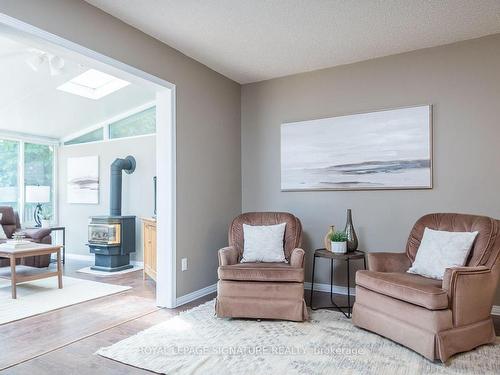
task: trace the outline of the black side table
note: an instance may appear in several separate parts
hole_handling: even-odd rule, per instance
[[[343,313],[347,318],[351,318],[352,307],[351,305],[350,282],[350,260],[364,259],[364,269],[366,269],[366,262],[365,253],[362,251],[356,251],[343,254],[339,253],[334,253],[323,248],[323,249],[316,249],[314,253],[313,264],[310,297],[310,305],[312,310],[322,309],[323,308],[334,308]],[[325,258],[330,259],[330,300],[332,304],[331,306],[313,307],[314,277],[315,275],[315,266],[317,258]],[[333,299],[333,264],[334,260],[341,260],[346,262],[347,274],[347,286],[348,306],[338,306]],[[347,314],[345,313],[343,309],[347,309]]]
[[[66,241],[66,234],[65,227],[63,226],[52,226],[50,227],[51,231],[62,231],[62,240],[63,244],[62,249],[62,264],[65,264],[65,259]]]
[[[65,259],[66,239],[66,234],[65,227],[63,226],[51,226],[46,229],[51,229],[51,231],[62,231],[62,240],[63,244],[62,249],[62,264],[65,264]],[[30,227],[26,229],[40,229],[43,227]],[[56,262],[56,260],[51,260],[51,264],[53,262]]]

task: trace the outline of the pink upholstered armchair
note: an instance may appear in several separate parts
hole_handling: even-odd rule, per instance
[[[304,250],[300,248],[302,229],[300,220],[291,214],[287,213],[279,213],[266,212],[262,213],[245,213],[234,219],[229,229],[229,246],[219,250],[218,286],[217,291],[216,310],[217,316],[224,317],[279,319],[297,321],[303,321],[307,319],[307,311],[304,299]],[[284,250],[287,263],[240,263],[243,251],[243,224],[254,225],[273,225],[281,223],[286,223],[284,239]]]
[[[369,271],[358,271],[356,275],[356,300],[353,310],[353,324],[382,335],[410,348],[432,360],[438,359],[444,362],[453,354],[470,350],[480,345],[495,342],[495,333],[491,315],[491,309],[500,274],[500,222],[488,217],[458,214],[431,214],[423,217],[416,222],[409,236],[405,253],[368,253]],[[448,268],[442,281],[406,272],[415,259],[425,227],[436,230],[467,232],[479,231],[465,266]]]

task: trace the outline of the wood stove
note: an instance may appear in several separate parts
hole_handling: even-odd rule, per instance
[[[119,245],[121,242],[121,223],[110,223],[110,220],[106,220],[106,224],[99,223],[97,219],[91,218],[91,222],[88,226],[88,239],[89,243],[95,244],[112,245]]]
[[[95,265],[91,269],[102,271],[115,272],[133,267],[130,263],[130,253],[135,251],[135,216],[95,216],[90,218],[90,222],[88,228],[88,244],[90,252],[95,254]]]
[[[96,216],[90,217],[88,228],[88,246],[91,253],[95,254],[95,265],[91,269],[100,271],[115,272],[134,267],[130,263],[130,253],[135,252],[136,237],[135,236],[135,216],[121,216],[122,187],[122,170],[129,174],[134,172],[136,164],[135,160],[132,156],[128,156],[124,159],[116,159],[111,166],[110,191],[110,215],[106,216]]]

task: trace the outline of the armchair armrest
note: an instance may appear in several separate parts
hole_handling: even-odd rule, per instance
[[[51,234],[51,229],[49,228],[31,228],[29,229],[25,229],[18,231],[21,233],[25,235],[28,239],[32,239],[36,241],[39,241],[45,237]]]
[[[238,260],[239,254],[236,248],[232,246],[222,248],[218,251],[218,255],[219,265],[220,266],[230,265],[238,263]]]
[[[405,272],[411,267],[411,262],[406,253],[377,252],[379,253],[367,253],[368,269],[372,271],[383,272]]]
[[[292,252],[290,256],[290,266],[296,268],[303,268],[305,251],[303,249],[299,248],[295,248]]]
[[[497,284],[497,279],[490,269],[484,266],[478,266],[476,267],[457,267],[447,268],[444,274],[442,288],[447,291],[450,304],[452,310],[454,326],[461,326],[487,319],[490,315],[495,291]]]

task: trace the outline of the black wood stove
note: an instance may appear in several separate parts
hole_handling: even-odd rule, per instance
[[[128,156],[124,159],[116,159],[111,166],[110,191],[110,216],[96,216],[90,217],[90,221],[88,227],[88,244],[90,252],[95,254],[95,265],[91,269],[100,271],[115,272],[134,267],[130,263],[130,253],[135,252],[135,216],[121,216],[122,189],[122,170],[129,174],[134,172],[136,164],[135,160],[132,156]]]

